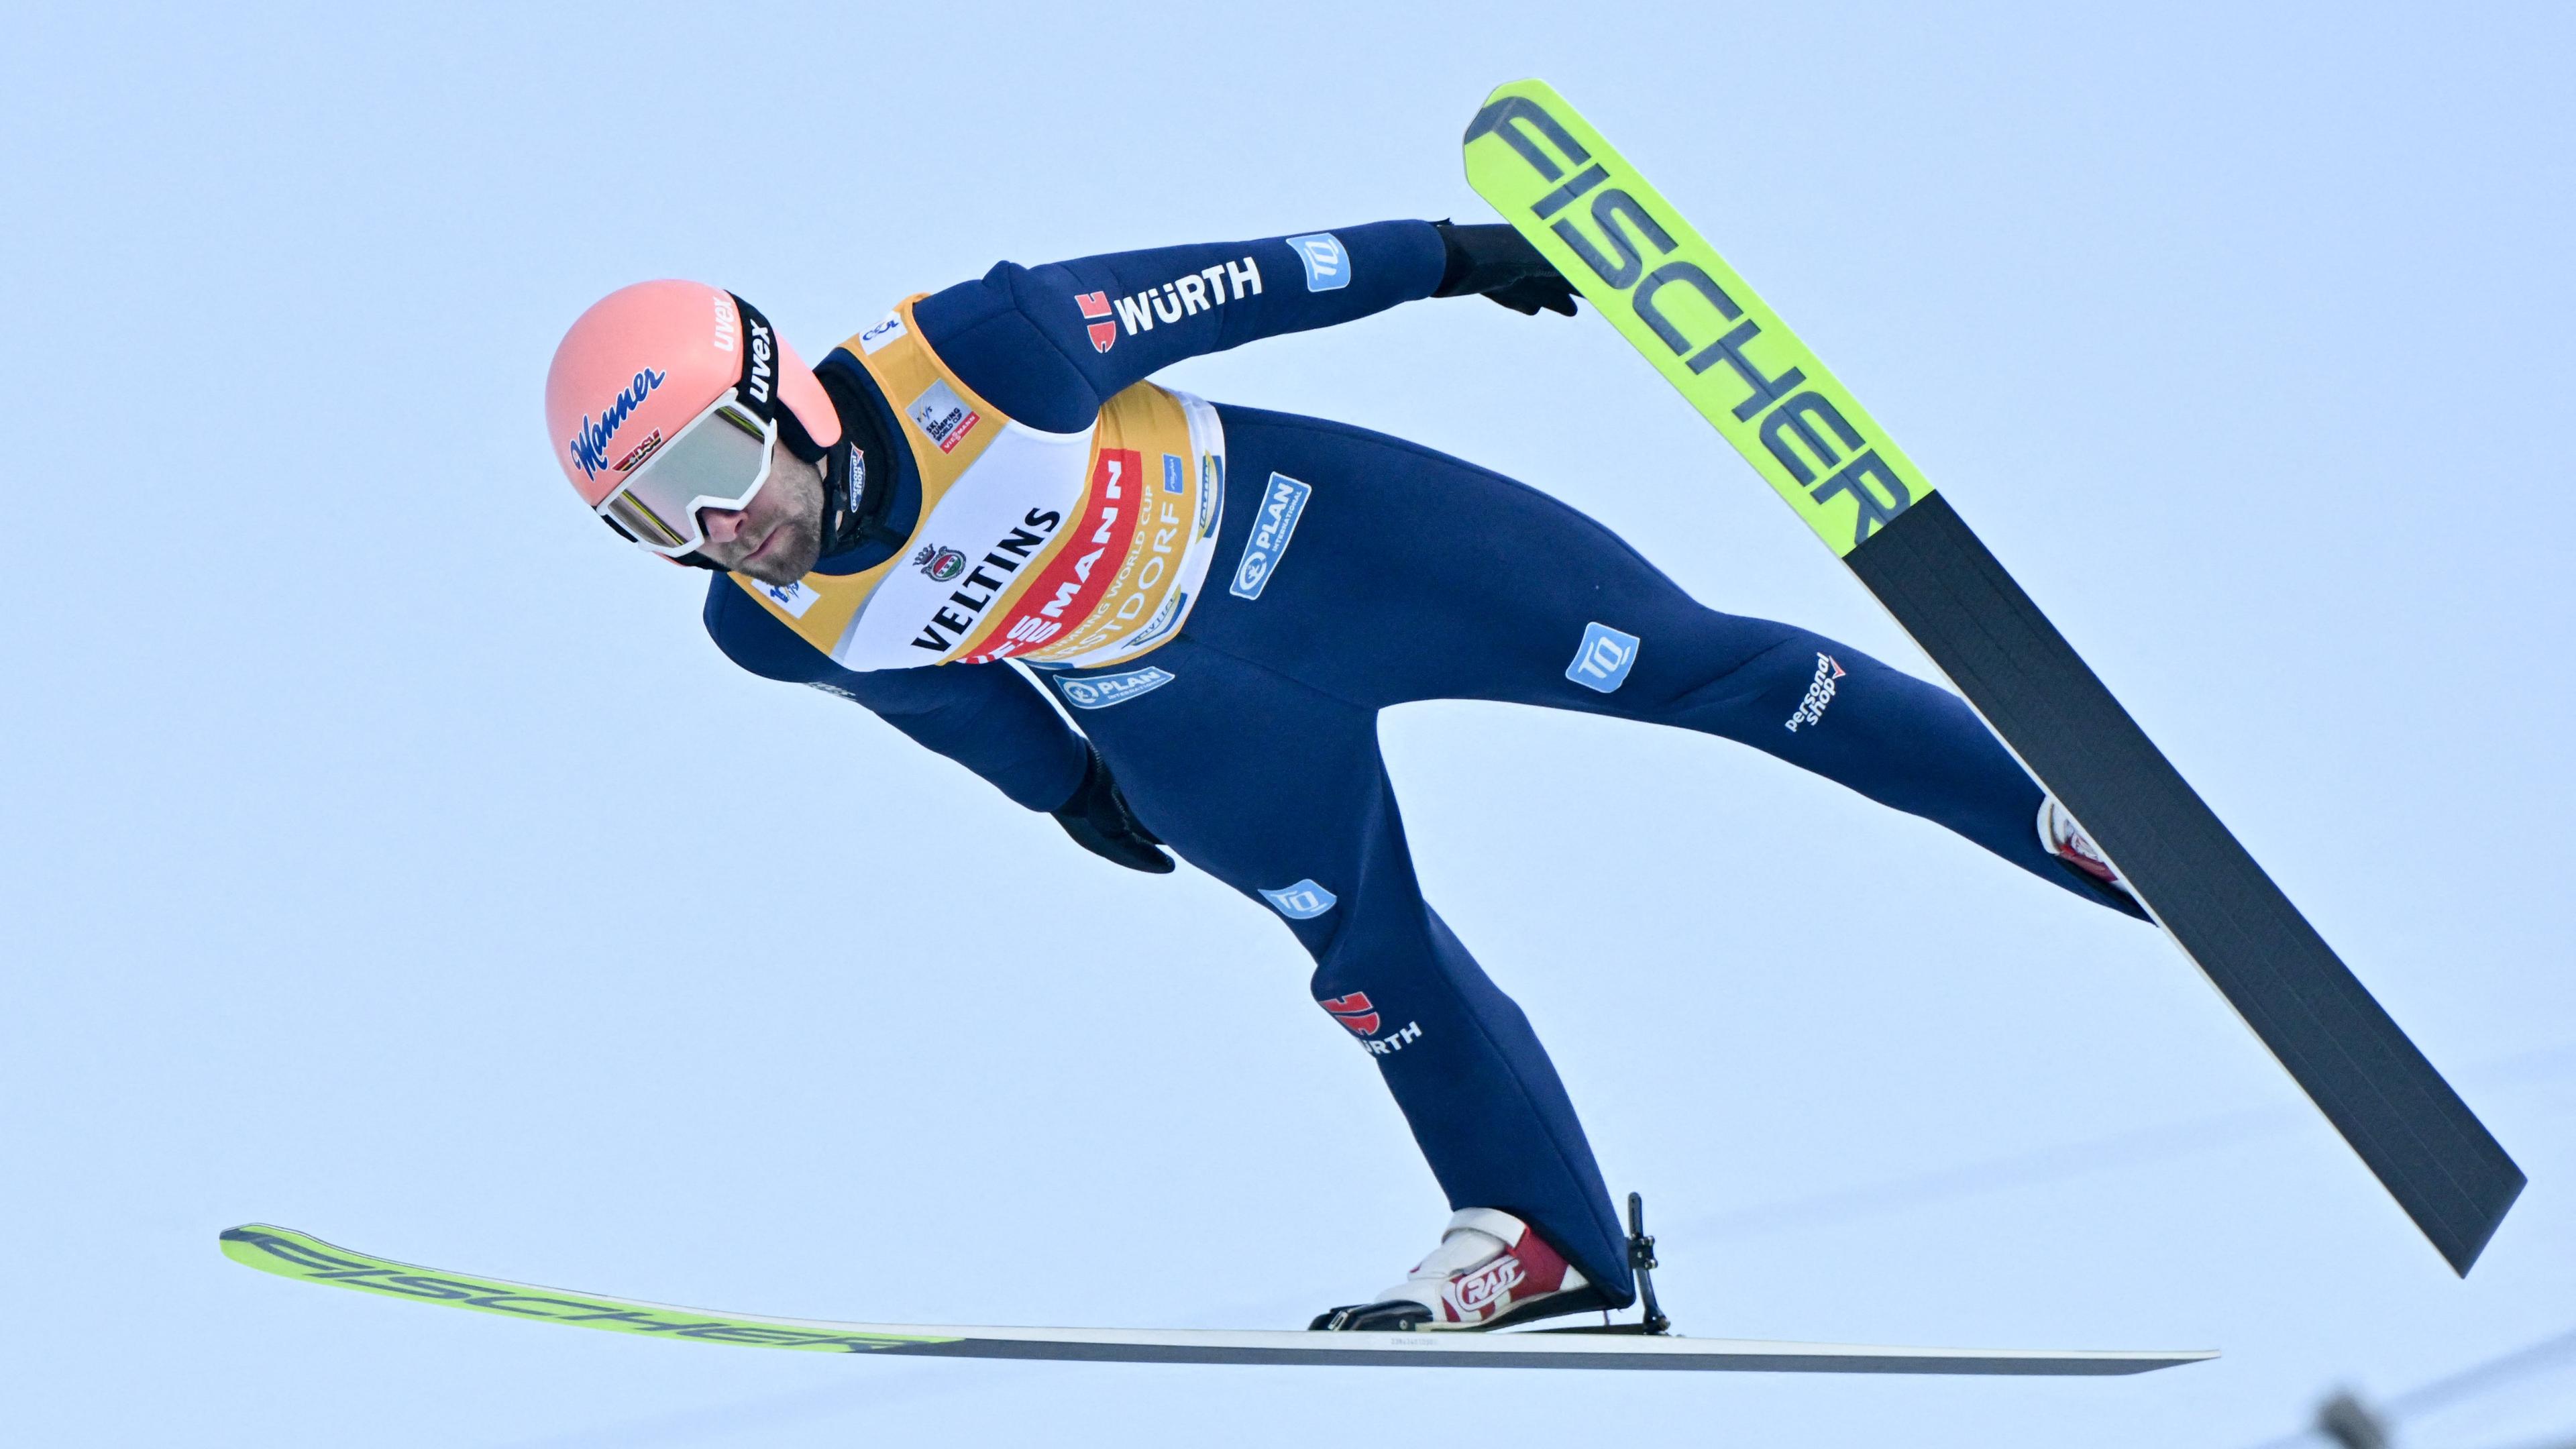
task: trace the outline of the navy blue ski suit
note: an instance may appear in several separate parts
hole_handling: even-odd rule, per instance
[[[2095,899],[2040,843],[2033,825],[2042,793],[1958,698],[1824,637],[1703,607],[1606,527],[1533,488],[1430,449],[1334,422],[1219,404],[1227,451],[1223,523],[1206,588],[1176,638],[1110,670],[1038,670],[1059,693],[1145,823],[1178,853],[1280,918],[1316,961],[1312,994],[1373,1056],[1453,1207],[1496,1207],[1523,1217],[1616,1300],[1633,1293],[1620,1226],[1570,1100],[1531,1026],[1423,898],[1376,737],[1377,713],[1393,704],[1430,699],[1502,700],[1674,725],[1738,741],[1952,830],[2041,877]],[[1006,263],[916,304],[923,339],[977,392],[1034,428],[1080,431],[1110,395],[1182,358],[1361,317],[1434,292],[1445,256],[1435,228],[1408,220],[1337,229],[1347,274],[1298,287],[1300,248],[1284,238],[1102,255],[1033,269]],[[856,672],[838,666],[720,575],[710,586],[704,621],[726,654],[754,673],[842,692],[1036,811],[1064,806],[1083,775],[1085,745],[1007,662]],[[1248,255],[1276,260],[1261,292],[1095,346],[1082,294],[1127,298]],[[817,367],[882,410],[886,403],[844,350]],[[852,573],[885,557],[886,544],[822,563],[826,573]]]

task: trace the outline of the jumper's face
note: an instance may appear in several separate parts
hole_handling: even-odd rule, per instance
[[[770,583],[788,585],[811,571],[819,558],[824,500],[821,468],[798,457],[782,444],[775,447],[770,476],[743,510],[702,508],[698,515],[706,540],[697,552],[718,566]]]

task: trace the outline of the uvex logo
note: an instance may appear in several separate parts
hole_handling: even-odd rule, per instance
[[[1529,207],[1600,281],[1627,295],[1631,311],[1695,378],[1722,364],[1744,390],[1730,410],[1737,423],[1754,424],[1765,448],[1817,505],[1848,496],[1855,506],[1854,547],[1913,503],[1913,491],[1855,425],[1793,365],[1774,373],[1747,352],[1764,335],[1761,325],[1699,264],[1671,255],[1683,249],[1670,227],[1624,186],[1608,184],[1612,173],[1539,102],[1514,95],[1485,106],[1466,131],[1466,144],[1495,135],[1544,181],[1558,184]],[[1714,320],[1685,327],[1675,317],[1676,306],[1686,315],[1714,313]],[[1684,290],[1669,302],[1664,294],[1676,287]]]
[[[750,336],[749,359],[749,373],[743,385],[751,400],[764,406],[770,403],[774,376],[772,335],[766,324],[759,317],[747,315],[745,319]]]

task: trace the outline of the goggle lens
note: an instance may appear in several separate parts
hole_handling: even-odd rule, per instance
[[[703,508],[739,509],[747,506],[768,478],[777,440],[777,425],[750,412],[730,392],[639,463],[629,477],[595,510],[644,548],[667,557],[680,557],[698,548],[706,541],[697,514]]]

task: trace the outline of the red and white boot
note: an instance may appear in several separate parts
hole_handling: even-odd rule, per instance
[[[2076,870],[2133,901],[2138,899],[2107,858],[2071,814],[2052,798],[2044,796],[2035,822],[2042,845]]]
[[[1310,1329],[1386,1331],[1488,1329],[1508,1323],[1606,1307],[1607,1298],[1521,1219],[1495,1209],[1467,1209],[1454,1213],[1437,1248],[1401,1283],[1380,1293],[1374,1302],[1331,1309],[1313,1319]]]

